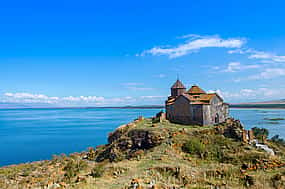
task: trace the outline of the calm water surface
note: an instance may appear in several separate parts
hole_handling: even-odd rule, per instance
[[[69,153],[86,150],[90,146],[96,146],[107,142],[107,134],[120,125],[130,122],[135,118],[141,115],[149,117],[160,111],[160,109],[25,109],[19,109],[17,110],[0,110],[0,166],[24,162],[47,159],[51,158],[53,154]],[[230,112],[233,117],[240,119],[247,129],[257,126],[269,129],[271,136],[278,134],[285,139],[285,120],[275,121],[266,120],[263,118],[285,118],[285,110],[233,109]]]

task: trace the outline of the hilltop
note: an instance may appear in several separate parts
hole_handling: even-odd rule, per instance
[[[189,126],[170,123],[158,116],[154,118],[140,118],[128,124],[120,126],[108,136],[108,144],[91,148],[84,152],[72,154],[68,156],[64,155],[56,156],[51,160],[16,165],[0,168],[0,188],[81,188],[85,189],[98,188],[141,188],[196,188],[281,188],[285,186],[285,151],[284,140],[267,140],[266,137],[255,134],[262,143],[274,151],[274,155],[256,147],[255,143],[249,143],[243,136],[244,129],[238,120],[229,119],[225,122],[214,126]]]

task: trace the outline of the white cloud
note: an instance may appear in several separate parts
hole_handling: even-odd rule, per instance
[[[273,53],[266,52],[262,51],[258,51],[253,49],[236,49],[228,51],[229,54],[248,54],[248,58],[250,59],[254,59],[261,60],[262,63],[284,63],[285,61],[285,56],[280,56]]]
[[[144,99],[157,99],[166,98],[166,96],[142,96],[139,98]]]
[[[56,97],[48,97],[47,95],[39,94],[22,93],[5,93],[4,96],[9,97],[15,98],[18,99],[23,99],[38,100],[57,100],[60,98]]]
[[[235,49],[233,50],[229,50],[228,53],[231,54],[244,54],[247,52],[241,49]]]
[[[104,97],[90,96],[81,96],[77,97],[71,96],[67,96],[69,97],[65,97],[61,98],[61,100],[66,101],[76,101],[81,102],[79,101],[88,102],[101,102],[105,100],[105,98]]]
[[[153,90],[153,88],[144,87],[130,86],[125,88],[127,88],[127,89],[135,91],[144,91]]]
[[[264,60],[264,63],[271,62],[281,63],[285,62],[285,56],[279,56],[272,53],[270,53],[259,51],[255,51],[248,57],[251,59],[260,59]]]
[[[130,82],[128,83],[124,83],[121,85],[128,86],[140,86],[145,84],[141,83]]]
[[[206,92],[209,93],[217,93],[220,97],[224,98],[224,96],[223,92],[219,89],[215,90],[210,90]]]
[[[235,72],[248,69],[253,69],[258,68],[261,66],[259,65],[243,65],[239,62],[230,62],[227,66],[227,68],[223,71],[226,72]]]
[[[203,36],[196,34],[187,34],[182,36],[176,37],[179,39],[184,39],[189,38],[187,39],[191,38],[189,39],[195,39],[200,38]]]
[[[247,88],[241,89],[240,90],[236,92],[222,91],[221,90],[211,91],[209,92],[215,92],[219,94],[221,96],[227,101],[233,102],[234,101],[246,102],[250,101],[261,100],[268,99],[266,100],[279,99],[284,98],[285,92],[285,88],[275,89],[277,88],[269,88],[264,87],[260,88],[252,89]]]
[[[124,83],[122,84],[126,89],[134,91],[142,91],[153,90],[153,88],[148,87],[144,87],[144,84],[142,83]]]
[[[227,101],[237,101],[246,102],[252,100],[273,99],[283,98],[285,94],[285,89],[264,88],[259,88],[255,89],[243,88],[245,89],[240,89],[240,90],[236,92],[222,91],[221,90],[209,91],[207,92],[214,92],[218,94],[222,97]]]
[[[285,76],[285,69],[281,68],[268,68],[264,70],[260,73],[256,75],[249,76],[248,79],[249,80],[267,79],[275,78],[276,77]]]
[[[87,103],[92,102],[97,103],[101,103],[105,101],[104,97],[92,96],[82,96],[76,97],[72,96],[64,97],[52,97],[42,94],[21,93],[4,93],[5,100],[6,102],[25,103],[39,103],[56,104],[60,104],[78,103]]]
[[[147,96],[131,97],[132,96],[118,97],[107,98],[100,96],[75,96],[55,97],[51,97],[47,95],[40,94],[22,93],[3,93],[2,99],[0,95],[0,101],[7,103],[18,103],[41,104],[48,104],[62,106],[117,106],[121,105],[144,104],[163,104],[164,101],[167,95],[163,96],[155,96],[151,95]]]
[[[246,42],[245,39],[235,38],[223,39],[217,36],[203,36],[195,35],[194,37],[192,33],[191,35],[182,37],[185,38],[190,37],[192,38],[188,40],[183,44],[181,44],[176,47],[169,48],[157,47],[144,51],[141,55],[150,54],[155,56],[158,55],[166,55],[170,57],[170,58],[174,58],[178,57],[195,52],[196,52],[203,48],[239,48],[243,46]]]

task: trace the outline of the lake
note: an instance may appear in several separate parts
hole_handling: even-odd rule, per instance
[[[121,125],[129,122],[141,115],[147,117],[151,117],[162,109],[16,109],[14,110],[0,110],[0,147],[1,151],[0,160],[0,166],[25,162],[40,160],[49,159],[55,154],[78,152],[85,150],[90,146],[95,146],[107,143],[107,135],[117,127]],[[230,114],[237,119],[240,119],[246,128],[259,127],[267,128],[270,132],[270,136],[278,134],[285,139],[285,120],[267,120],[273,118],[285,118],[285,110],[269,109],[231,109]]]

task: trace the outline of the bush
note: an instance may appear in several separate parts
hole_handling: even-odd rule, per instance
[[[253,176],[249,175],[245,175],[242,179],[242,181],[244,185],[244,186],[249,187],[255,184],[255,178]]]
[[[160,122],[160,118],[158,117],[153,117],[152,120],[153,125],[155,123],[159,123]]]
[[[206,152],[205,147],[205,146],[201,141],[196,138],[194,138],[189,141],[183,144],[182,149],[184,152],[198,155],[202,158],[204,158],[205,152]]]
[[[263,128],[253,127],[255,128],[252,128],[253,133],[256,138],[261,140],[264,138],[262,137],[267,138],[269,134],[269,131],[267,129]]]
[[[269,155],[267,153],[261,152],[251,152],[249,153],[245,153],[241,156],[238,157],[238,159],[240,162],[247,163],[255,164],[258,163],[258,160],[267,159],[269,158]]]
[[[90,147],[89,149],[88,147],[87,158],[87,159],[91,161],[94,160],[95,160],[96,157],[96,153],[94,148]]]
[[[273,142],[279,145],[281,145],[285,146],[285,140],[281,138],[279,138],[279,135],[276,135],[272,137],[271,140]]]
[[[77,175],[80,171],[81,170],[87,167],[87,163],[84,161],[79,159],[73,160],[75,159],[70,159],[65,166],[63,170],[65,171],[65,178],[66,176],[69,180]]]
[[[97,177],[101,177],[103,175],[104,171],[103,166],[102,165],[98,165],[92,169],[91,172],[90,176],[97,178]]]
[[[76,168],[73,160],[69,160],[67,164],[66,165],[63,170],[65,171],[65,178],[66,176],[69,180],[73,177],[76,176],[77,173],[77,169]]]

